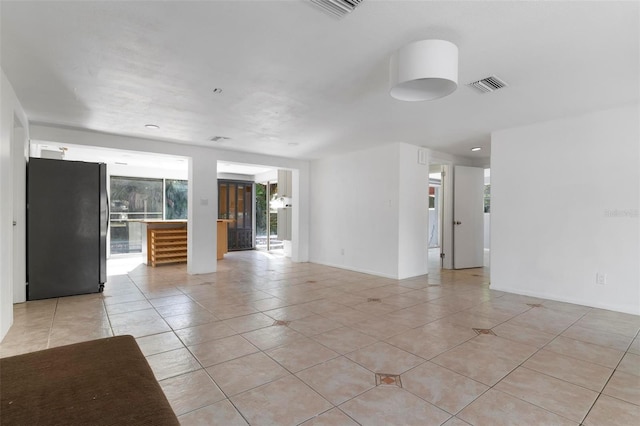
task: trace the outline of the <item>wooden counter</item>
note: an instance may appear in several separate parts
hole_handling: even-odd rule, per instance
[[[142,237],[142,250],[146,265],[155,266],[159,264],[174,263],[186,263],[187,259],[187,221],[183,220],[160,221],[154,220],[141,220],[143,228]]]
[[[141,220],[143,228],[142,233],[142,252],[145,264],[152,266],[167,263],[182,263],[187,261],[187,221],[183,220],[157,221],[159,220]],[[228,224],[232,220],[224,219],[217,219],[217,260],[223,259],[224,255],[228,252]]]
[[[228,219],[217,219],[217,260],[223,259],[224,254],[228,253],[228,223],[233,221]]]

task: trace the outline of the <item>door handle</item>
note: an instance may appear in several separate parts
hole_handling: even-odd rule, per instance
[[[461,225],[462,222],[460,221],[454,221],[453,224],[456,225]]]

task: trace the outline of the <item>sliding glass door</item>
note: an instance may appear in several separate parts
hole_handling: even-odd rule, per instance
[[[159,220],[187,220],[188,190],[188,180],[142,178],[118,176],[111,176],[110,181],[110,254],[140,253],[142,249],[142,224],[138,221],[144,219]]]
[[[150,179],[116,176],[112,176],[110,180],[110,254],[140,253],[142,249],[141,224],[135,220],[148,219],[162,220],[163,214],[163,179]]]
[[[256,183],[256,242],[255,248],[269,251],[283,249],[283,242],[277,238],[277,208],[282,206],[282,202],[278,197],[278,184],[275,182],[268,182],[260,184]]]

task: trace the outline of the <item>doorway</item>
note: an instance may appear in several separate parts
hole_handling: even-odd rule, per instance
[[[445,191],[444,182],[444,165],[440,164],[432,164],[429,168],[429,217],[428,221],[429,225],[428,236],[428,270],[438,270],[443,268],[445,254],[443,250],[443,230],[444,196]]]
[[[490,233],[491,220],[490,219],[491,190],[490,179],[490,168],[485,168],[484,171],[484,255],[483,264],[486,268],[490,267],[491,252]]]
[[[461,269],[489,266],[489,228],[490,222],[489,213],[490,209],[489,200],[490,189],[489,182],[489,169],[454,165],[450,162],[438,161],[429,165],[429,216],[428,267],[429,271],[438,271],[442,269]],[[466,262],[469,257],[475,258],[470,262]],[[472,214],[466,214],[470,210]]]

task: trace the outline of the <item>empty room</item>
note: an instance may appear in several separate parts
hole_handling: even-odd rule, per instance
[[[0,424],[333,425],[636,425],[640,418],[640,2],[634,1],[406,1],[398,0],[126,1],[0,1]]]

